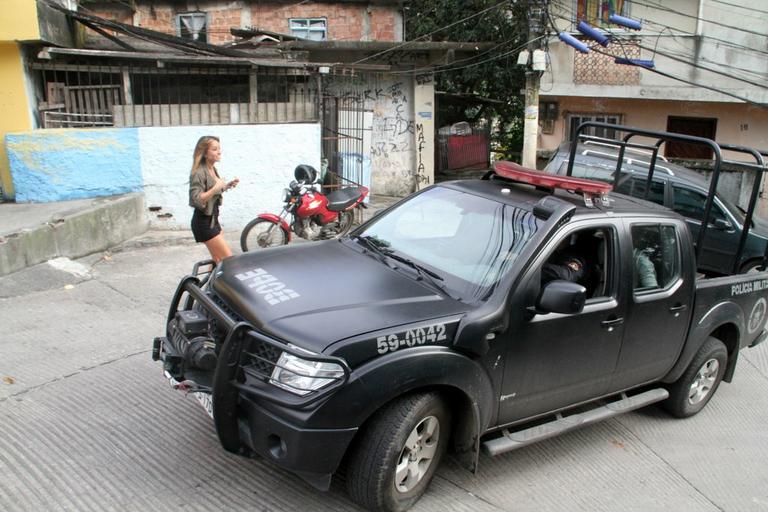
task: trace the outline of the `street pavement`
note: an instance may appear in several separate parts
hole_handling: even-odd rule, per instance
[[[151,361],[151,340],[164,332],[165,315],[177,283],[206,252],[202,245],[192,245],[184,235],[169,243],[149,235],[125,244],[119,252],[102,253],[75,261],[60,259],[0,277],[0,511],[72,510],[125,511],[163,510],[206,511],[348,511],[359,510],[344,494],[342,481],[335,481],[330,492],[321,493],[264,460],[239,458],[220,449],[213,424],[195,400],[169,388],[158,363]],[[674,420],[654,406],[495,458],[482,457],[478,474],[469,473],[452,460],[443,463],[425,497],[412,510],[416,511],[768,511],[768,343],[742,352],[733,384],[723,384],[714,399],[701,414],[686,420]],[[230,244],[236,248],[236,234],[229,232]]]

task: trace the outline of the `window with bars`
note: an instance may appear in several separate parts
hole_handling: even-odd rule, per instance
[[[327,26],[325,18],[293,18],[289,20],[290,35],[316,41],[323,41],[327,39]]]
[[[590,121],[607,123],[616,125],[621,124],[622,114],[570,114],[568,117],[568,141],[572,141],[575,136],[576,130],[582,123]],[[612,139],[617,139],[617,130],[606,128],[589,128],[581,132],[583,135],[590,135]]]
[[[626,15],[628,8],[627,2],[623,0],[575,0],[577,17],[577,20],[582,20],[594,26],[609,25],[609,16],[612,14]]]
[[[208,20],[207,14],[203,12],[192,12],[190,13],[184,13],[177,15],[177,35],[183,38],[201,42],[208,42],[207,34]]]

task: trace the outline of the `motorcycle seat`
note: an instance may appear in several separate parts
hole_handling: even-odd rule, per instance
[[[342,189],[336,190],[327,195],[328,203],[326,207],[328,210],[337,212],[345,209],[354,204],[362,195],[362,187],[348,187]]]

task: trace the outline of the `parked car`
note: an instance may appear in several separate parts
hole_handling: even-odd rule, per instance
[[[703,409],[723,381],[731,382],[740,350],[765,340],[768,271],[711,279],[697,277],[693,240],[683,217],[665,208],[621,194],[605,196],[608,185],[499,164],[482,179],[441,183],[417,192],[340,239],[269,248],[228,258],[211,270],[199,265],[180,284],[170,306],[165,336],[154,339],[153,353],[174,388],[197,394],[211,416],[222,446],[232,453],[262,457],[324,491],[343,462],[350,496],[368,510],[404,511],[420,498],[448,449],[467,469],[476,469],[481,449],[492,457],[658,401],[675,417],[690,417]],[[578,252],[582,263],[568,263],[577,280],[546,280],[544,269],[569,251]],[[168,410],[169,427],[183,436],[185,425]],[[639,262],[645,275],[638,280]]]
[[[709,189],[709,182],[700,174],[658,156],[648,200],[667,207],[684,216],[695,241],[702,222],[705,204]],[[737,250],[745,218],[743,210],[717,193],[715,197],[709,226],[698,266],[703,271],[716,274],[729,274],[732,269],[734,256]],[[587,141],[578,145],[572,176],[613,183],[618,155],[618,148],[607,144]],[[634,151],[628,148],[625,152],[621,178],[615,192],[643,198],[645,193],[651,155],[646,152]],[[741,272],[753,271],[760,266],[768,241],[768,223],[754,216],[739,266]],[[569,159],[570,143],[563,143],[545,167],[546,172],[562,175],[566,174]]]

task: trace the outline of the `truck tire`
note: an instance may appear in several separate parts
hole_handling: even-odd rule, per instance
[[[348,461],[346,481],[350,497],[367,510],[387,512],[406,511],[421,497],[429,483],[446,449],[450,434],[450,414],[443,400],[437,393],[429,392],[405,396],[387,405],[374,415],[361,432]]]
[[[727,350],[723,342],[710,336],[699,350],[681,377],[669,387],[670,396],[662,404],[666,410],[674,416],[681,418],[693,416],[703,409],[715,393],[725,373],[728,357]]]

